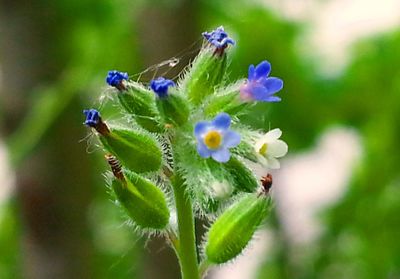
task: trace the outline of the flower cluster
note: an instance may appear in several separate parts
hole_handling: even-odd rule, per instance
[[[287,153],[289,146],[281,139],[282,131],[277,128],[263,134],[251,127],[240,123],[240,115],[250,113],[255,102],[277,102],[282,100],[275,94],[283,88],[283,81],[276,77],[270,77],[271,65],[267,60],[248,67],[248,78],[226,86],[229,61],[229,45],[235,45],[222,26],[210,32],[203,32],[204,43],[197,57],[175,82],[164,77],[159,77],[145,84],[130,80],[127,73],[114,70],[107,73],[106,81],[125,115],[124,125],[104,122],[98,110],[94,109],[84,110],[85,118],[84,124],[93,130],[106,153],[106,159],[111,168],[108,181],[115,198],[138,229],[145,232],[165,234],[180,256],[183,278],[199,279],[197,251],[193,251],[196,244],[181,240],[184,233],[195,235],[193,216],[210,218],[211,225],[205,237],[203,262],[209,264],[222,264],[235,258],[248,244],[260,224],[270,210],[270,189],[272,185],[272,176],[266,172],[259,180],[251,168],[249,162],[261,164],[266,171],[280,167],[279,159]],[[171,212],[176,212],[178,227],[172,225]],[[171,201],[175,201],[176,207],[171,209]]]

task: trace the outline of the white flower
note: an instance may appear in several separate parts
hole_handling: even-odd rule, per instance
[[[282,157],[287,154],[288,149],[288,145],[283,141],[279,139],[282,134],[281,130],[277,128],[272,130],[268,132],[263,136],[257,140],[254,146],[259,162],[266,167],[273,169],[280,169],[280,163],[276,158]]]

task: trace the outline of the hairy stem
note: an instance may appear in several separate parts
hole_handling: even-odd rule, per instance
[[[204,278],[205,277],[210,266],[210,264],[206,259],[204,260],[200,263],[199,270],[199,276],[200,278]]]
[[[172,180],[178,221],[178,234],[179,242],[178,251],[177,251],[181,269],[182,279],[199,279],[199,275],[198,266],[196,246],[195,233],[193,210],[191,200],[186,197],[185,191],[182,179],[176,175]]]

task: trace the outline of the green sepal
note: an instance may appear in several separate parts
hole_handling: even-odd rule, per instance
[[[205,47],[199,54],[193,63],[191,68],[182,82],[184,90],[187,94],[189,99],[193,104],[197,105],[201,103],[205,97],[212,94],[217,86],[222,82],[226,72],[227,66],[227,56],[224,52],[222,56],[214,54],[214,49],[210,47]]]
[[[122,165],[135,172],[140,173],[159,170],[162,160],[162,153],[156,140],[151,136],[147,134],[132,130],[114,128],[110,127],[110,133],[104,135],[100,135],[100,140],[106,150],[115,156],[121,161]]]
[[[164,193],[154,184],[150,181],[133,172],[127,170],[123,170],[124,178],[123,180],[114,178],[112,182],[112,187],[117,199],[129,216],[134,222],[135,224],[144,229],[156,229],[160,230],[165,228],[169,221],[170,212],[167,205],[167,201]]]
[[[223,166],[228,170],[230,174],[233,179],[233,182],[235,189],[240,191],[247,192],[254,192],[259,186],[259,184],[256,178],[252,172],[238,159],[237,158],[232,156],[230,160],[226,163]]]
[[[122,107],[126,110],[125,111],[132,115],[136,122],[141,126],[147,130],[151,132],[162,132],[162,127],[160,124],[160,117],[156,107],[154,93],[148,90],[139,84],[135,83],[130,83],[127,90],[118,92],[118,98]]]
[[[181,95],[177,93],[172,93],[167,96],[162,98],[157,98],[156,103],[160,114],[165,124],[172,124],[176,126],[181,126],[187,122],[189,117],[189,106],[185,98]]]
[[[263,195],[259,196],[254,193],[244,195],[221,215],[216,220],[209,230],[207,238],[207,242],[205,247],[205,251],[208,261],[215,264],[221,264],[229,261],[233,259],[242,252],[244,248],[248,245],[259,225],[269,212],[270,204],[270,198]]]
[[[240,99],[240,85],[244,82],[239,82],[231,86],[223,89],[210,96],[207,100],[204,110],[205,115],[209,117],[213,117],[219,113],[223,112],[227,113],[232,116],[238,115],[241,112],[250,106],[251,106],[251,103],[245,102]]]

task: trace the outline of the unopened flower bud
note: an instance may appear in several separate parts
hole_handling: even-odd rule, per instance
[[[270,198],[263,196],[258,196],[254,194],[246,194],[243,196],[235,203],[217,218],[215,222],[211,227],[208,233],[207,242],[205,247],[205,251],[208,261],[215,264],[221,264],[230,261],[240,254],[250,241],[261,222],[265,219],[269,211],[270,205]]]
[[[115,157],[108,155],[106,158],[110,165],[116,179],[112,180],[112,187],[117,199],[121,205],[135,224],[144,229],[156,229],[160,230],[165,228],[168,224],[170,215],[165,195],[159,188],[150,181],[133,172],[122,169]]]

